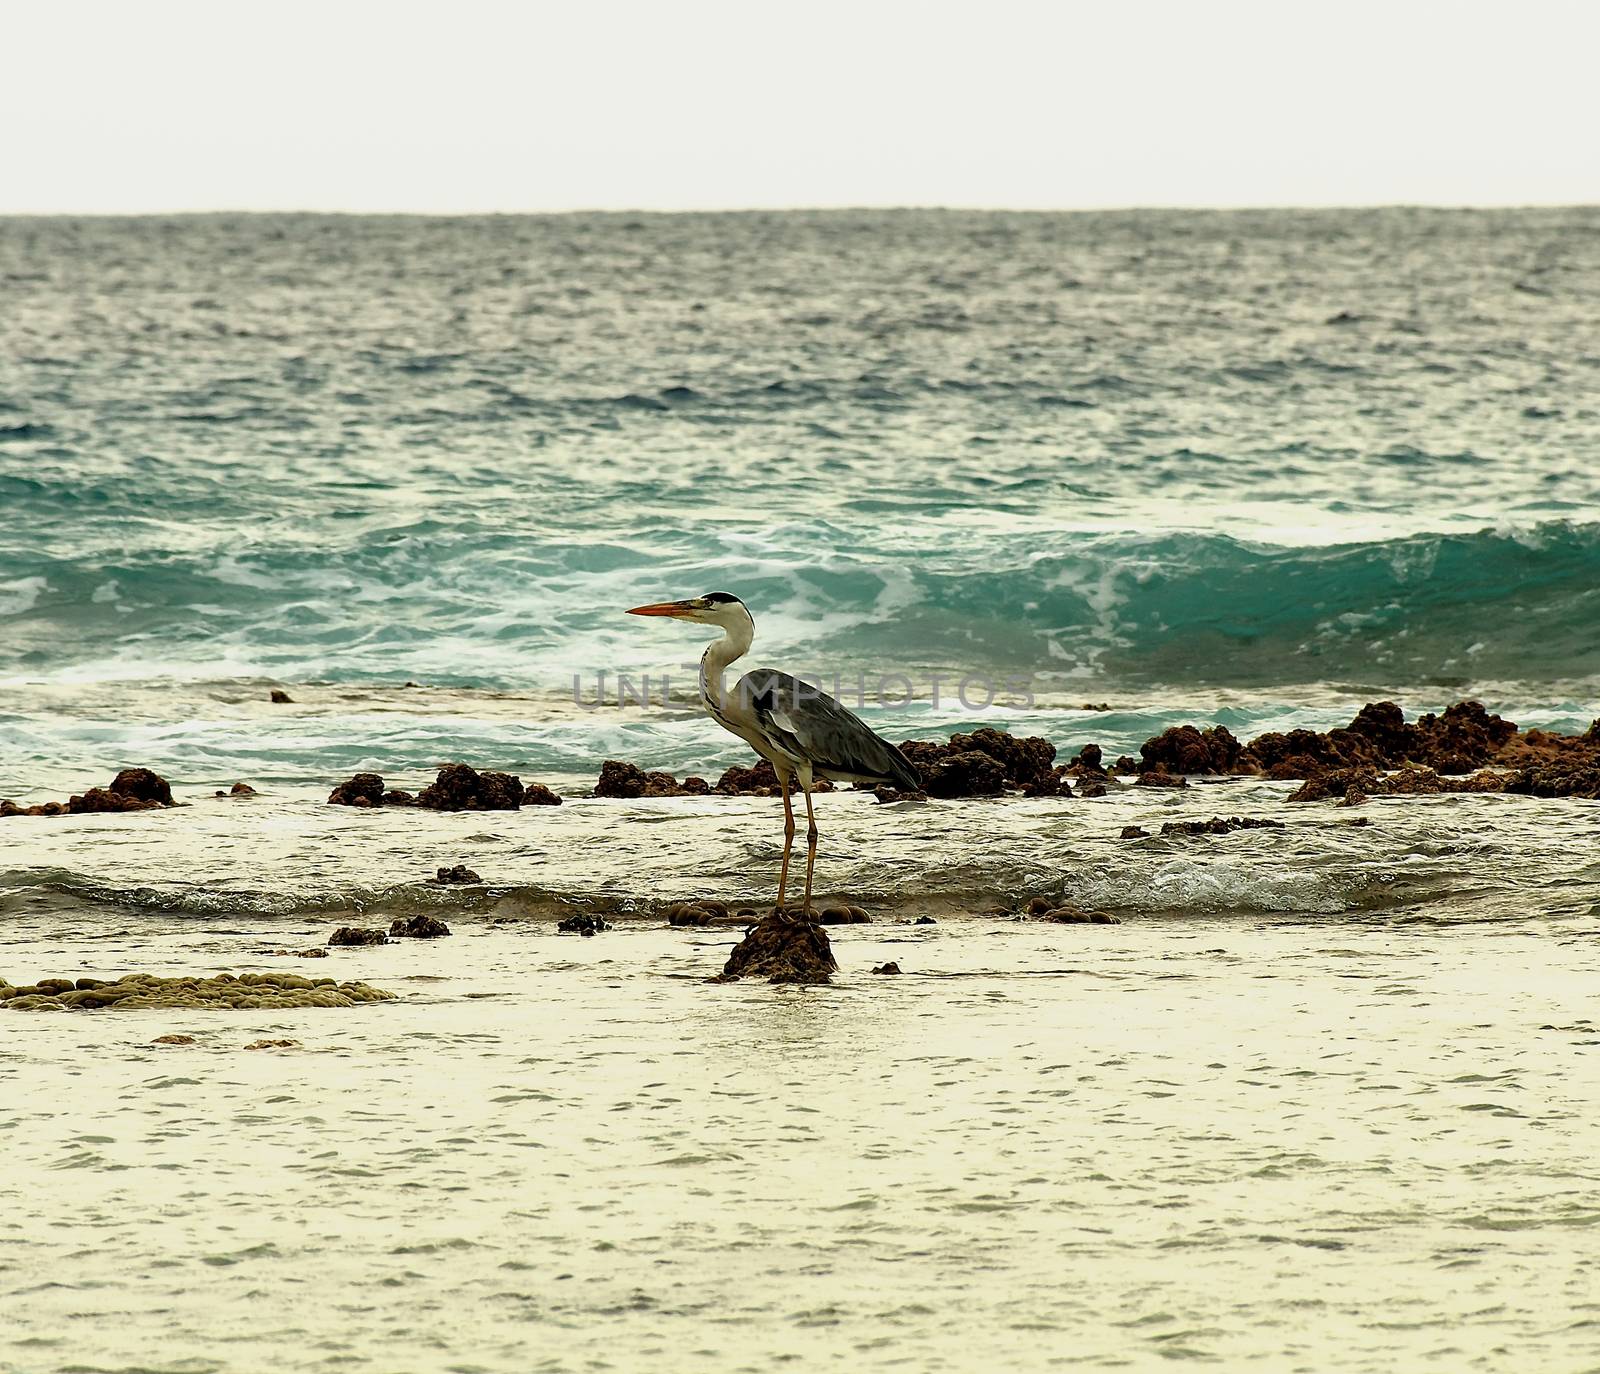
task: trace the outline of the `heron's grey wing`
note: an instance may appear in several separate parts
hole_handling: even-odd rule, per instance
[[[786,750],[812,764],[817,771],[892,783],[903,790],[920,790],[921,778],[895,746],[875,733],[860,719],[831,696],[789,674],[774,670],[758,669],[744,675],[739,685],[763,725]]]

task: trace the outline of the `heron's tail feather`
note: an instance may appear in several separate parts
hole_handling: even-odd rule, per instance
[[[895,787],[901,791],[920,792],[924,785],[919,774],[896,746],[889,745],[888,752],[891,771],[890,776]]]

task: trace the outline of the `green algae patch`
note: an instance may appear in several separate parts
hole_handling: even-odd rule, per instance
[[[146,1008],[271,1010],[310,1007],[344,1007],[395,999],[393,993],[358,982],[308,977],[291,973],[250,973],[239,975],[227,974],[165,978],[147,974],[129,974],[115,980],[45,978],[31,986],[13,986],[0,977],[0,1010],[22,1011],[140,1009]]]

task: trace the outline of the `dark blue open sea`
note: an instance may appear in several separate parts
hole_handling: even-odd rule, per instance
[[[456,939],[339,952],[322,965],[401,993],[398,1003],[290,1012],[0,1015],[0,1366],[9,1371],[479,1370],[1168,1368],[1588,1371],[1600,1368],[1595,1149],[1600,803],[1495,794],[1373,798],[1364,825],[1262,778],[1080,798],[879,804],[862,792],[821,797],[818,892],[875,916],[837,933],[833,989],[705,988],[737,932],[671,930],[646,917],[658,896],[771,900],[782,837],[772,798],[590,799],[602,760],[711,776],[750,755],[691,701],[696,629],[622,614],[637,603],[730,590],[756,615],[756,661],[816,675],[895,741],[989,723],[1116,757],[1171,723],[1326,729],[1385,697],[1418,714],[1472,696],[1522,725],[1580,732],[1600,714],[1600,209],[1040,213],[899,211],[453,218],[270,216],[0,220],[0,797],[42,803],[144,765],[170,778],[181,809],[0,821],[0,979],[278,968],[331,929],[423,910],[449,917]],[[411,790],[452,759],[549,783],[565,805],[465,815],[328,807],[329,787],[361,768]],[[1224,814],[1282,819],[1286,829],[1124,842],[1121,828]],[[1119,916],[1121,925],[1044,926],[994,911],[1046,891]],[[610,911],[618,928],[590,941],[555,934],[574,903]],[[485,883],[442,890],[420,880],[459,862]]]

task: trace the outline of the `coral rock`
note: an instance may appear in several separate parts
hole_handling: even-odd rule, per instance
[[[1244,829],[1285,829],[1284,823],[1275,820],[1245,817],[1215,817],[1205,821],[1168,822],[1161,826],[1161,835],[1181,835],[1185,836],[1225,834]]]
[[[479,884],[484,880],[474,871],[462,863],[451,866],[438,868],[435,877],[428,882],[438,885],[461,884]]]
[[[451,935],[451,931],[446,923],[430,915],[423,913],[418,913],[408,917],[396,918],[391,924],[388,933],[390,937],[414,938],[419,939],[438,938]]]
[[[142,768],[120,770],[106,790],[147,802],[155,802],[163,806],[170,806],[174,803],[170,787],[166,780],[151,770]]]
[[[328,796],[328,804],[352,806],[363,800],[367,806],[381,805],[384,792],[383,778],[374,773],[357,773],[345,782],[337,785]]]
[[[1167,729],[1141,746],[1142,772],[1164,772],[1178,774],[1228,774],[1237,770],[1243,750],[1239,742],[1224,726],[1215,726],[1202,732],[1190,724]]]
[[[1136,782],[1136,786],[1158,788],[1183,788],[1188,786],[1186,777],[1163,772],[1147,771],[1139,774]]]
[[[445,811],[514,810],[519,808],[525,789],[517,776],[499,772],[479,772],[466,764],[454,763],[440,767],[435,781],[417,794],[416,805],[421,808]]]
[[[387,937],[382,930],[374,928],[340,927],[334,931],[327,942],[329,946],[348,947],[357,947],[383,944],[387,943]]]
[[[83,980],[94,984],[84,988],[67,979],[46,979],[31,987],[0,988],[0,1008],[17,1011],[170,1008],[280,1009],[303,1007],[348,1007],[363,1003],[393,999],[393,994],[355,982],[338,982],[330,978],[313,979],[289,973],[224,975],[161,978],[148,974],[130,974],[113,981]]]
[[[1006,779],[1003,765],[989,753],[979,750],[970,750],[946,755],[927,768],[921,770],[925,790],[929,796],[947,798],[1000,794],[1004,789]]]
[[[749,977],[764,977],[775,983],[823,984],[829,982],[837,968],[827,936],[818,925],[775,913],[765,918],[752,928],[732,951],[718,981],[726,982]]]

